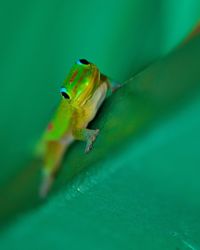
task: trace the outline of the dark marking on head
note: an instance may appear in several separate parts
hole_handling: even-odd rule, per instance
[[[81,83],[84,78],[86,75],[88,71],[88,69],[84,69],[84,70],[80,77],[78,81],[78,83]]]
[[[69,81],[71,84],[73,82],[78,73],[77,69],[73,74]]]
[[[47,129],[49,131],[53,129],[53,124],[51,123],[49,123]]]

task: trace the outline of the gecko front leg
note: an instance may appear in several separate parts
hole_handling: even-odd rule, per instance
[[[83,128],[81,129],[77,129],[73,131],[73,135],[76,140],[86,141],[86,144],[85,153],[88,153],[92,148],[93,144],[96,139],[96,138],[99,133],[99,129],[92,130],[92,129]]]

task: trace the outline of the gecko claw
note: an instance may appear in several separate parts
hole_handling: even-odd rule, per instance
[[[97,130],[89,130],[90,133],[88,133],[87,144],[86,143],[85,153],[89,153],[92,148],[93,144],[96,139],[96,137],[97,137],[99,133],[99,129],[95,129]]]

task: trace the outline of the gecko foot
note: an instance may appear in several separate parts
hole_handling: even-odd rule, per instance
[[[87,129],[86,132],[86,144],[85,153],[88,153],[92,148],[93,144],[96,139],[96,138],[99,133],[99,129],[93,130],[91,130]]]

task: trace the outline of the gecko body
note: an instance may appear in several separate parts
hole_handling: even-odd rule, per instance
[[[91,149],[94,142],[99,132],[99,128],[94,130],[87,128],[89,122],[93,120],[101,105],[107,96],[108,96],[121,85],[111,80],[100,72],[96,65],[84,59],[79,59],[71,69],[60,90],[61,96],[61,101],[53,117],[47,127],[37,148],[39,154],[43,161],[43,178],[40,190],[40,196],[45,197],[49,191],[61,164],[64,155],[67,149],[75,140],[84,141],[86,142],[85,152],[88,153]]]

